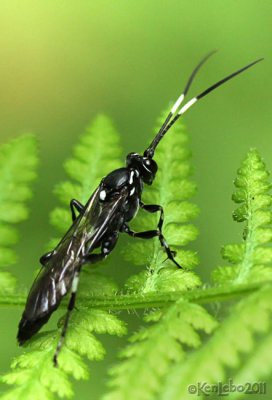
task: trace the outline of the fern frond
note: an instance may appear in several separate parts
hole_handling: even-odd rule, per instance
[[[272,335],[270,331],[259,342],[255,348],[254,352],[252,352],[250,356],[242,366],[240,367],[238,372],[235,376],[234,381],[238,383],[239,382],[256,382],[260,381],[264,382],[265,379],[270,379],[272,372],[272,361],[271,357],[272,351]],[[237,398],[243,397],[243,393],[238,393],[233,394],[232,399]]]
[[[55,192],[63,207],[59,207],[55,208],[51,215],[51,222],[62,235],[71,223],[71,213],[69,207],[70,200],[74,198],[85,204],[92,193],[99,183],[103,176],[107,174],[112,170],[121,167],[119,137],[110,119],[102,114],[97,117],[80,138],[79,144],[75,148],[73,153],[74,157],[68,160],[65,164],[65,169],[68,176],[71,180],[60,183],[55,187]]]
[[[132,343],[120,354],[124,361],[110,370],[112,377],[110,383],[112,391],[104,397],[104,400],[115,400],[138,399],[145,400],[156,399],[160,392],[163,377],[165,376],[172,362],[177,361],[181,362],[185,356],[185,350],[184,346],[194,348],[199,346],[201,342],[199,335],[196,331],[201,330],[209,334],[215,328],[216,324],[215,320],[207,313],[205,309],[198,305],[190,303],[180,299],[168,309],[154,312],[147,317],[148,321],[159,321],[150,327],[143,329],[131,337],[130,342]]]
[[[243,300],[230,310],[229,316],[224,319],[213,335],[200,349],[193,352],[183,364],[177,362],[169,372],[161,399],[188,399],[192,396],[188,391],[188,386],[200,382],[206,382],[211,383],[220,382],[227,378],[227,368],[237,369],[240,365],[243,353],[251,355],[255,350],[257,334],[264,334],[268,331],[272,308],[271,285],[265,289],[260,290]],[[239,222],[245,222],[244,236],[244,243],[224,246],[222,254],[224,258],[234,265],[217,269],[213,276],[216,282],[222,284],[228,283],[233,285],[258,282],[257,278],[254,282],[254,270],[262,274],[262,281],[268,275],[259,265],[261,253],[263,255],[262,259],[269,262],[269,255],[272,251],[269,247],[262,247],[269,241],[270,233],[271,213],[270,209],[271,201],[269,194],[270,185],[268,181],[268,174],[260,157],[256,151],[250,151],[238,172],[238,177],[235,182],[237,189],[233,197],[234,201],[242,204],[234,213],[234,219]],[[176,378],[182,376],[177,383]]]
[[[161,400],[168,400],[191,399],[192,394],[188,393],[188,386],[200,382],[206,382],[211,383],[224,381],[227,377],[227,368],[238,368],[241,363],[242,355],[250,353],[254,350],[257,338],[257,334],[261,334],[267,331],[270,325],[272,306],[272,296],[271,285],[241,301],[232,311],[230,315],[222,322],[209,340],[200,348],[189,355],[185,362],[181,363],[176,363],[169,371],[162,394],[157,398]]]
[[[176,260],[186,269],[191,269],[199,262],[196,253],[185,248],[187,244],[196,239],[198,233],[197,228],[190,223],[198,214],[198,207],[189,201],[196,191],[196,186],[190,179],[191,170],[190,159],[190,152],[187,146],[188,138],[183,123],[177,123],[172,129],[171,133],[161,142],[156,151],[155,158],[158,164],[159,168],[156,178],[151,188],[145,189],[142,197],[145,204],[158,204],[163,206],[165,216],[163,228],[163,233],[171,249],[177,251]],[[148,270],[130,278],[126,285],[129,292],[145,292],[160,290],[168,291],[175,290],[182,290],[200,285],[200,279],[193,272],[176,269],[168,259],[165,263],[166,255],[162,250],[158,238],[148,241],[142,241],[136,238],[133,244],[131,240],[124,253],[126,259],[137,265],[148,265]],[[133,228],[139,231],[155,229],[158,221],[158,215],[151,215],[141,210],[133,223]],[[159,118],[155,132],[157,132],[165,118]]]
[[[90,360],[100,360],[104,358],[105,350],[102,344],[94,335],[94,333],[115,335],[120,336],[126,334],[126,329],[125,324],[114,315],[106,311],[95,309],[90,310],[85,307],[83,303],[79,301],[77,310],[72,314],[66,341],[59,358],[59,367],[54,369],[52,358],[59,339],[61,328],[47,333],[42,333],[35,336],[25,347],[30,351],[18,357],[14,361],[11,366],[12,371],[0,378],[6,384],[18,386],[9,391],[1,398],[5,400],[11,399],[16,400],[32,400],[38,398],[45,400],[60,398],[71,398],[73,395],[71,376],[75,379],[88,379],[89,375],[88,367],[81,357],[85,356]],[[92,278],[93,286],[97,285],[103,291],[103,282],[105,282],[105,278],[100,279],[99,275],[93,274]],[[111,292],[116,289],[114,285],[109,291],[109,283],[106,282],[105,287],[107,293]]]
[[[262,281],[266,281],[272,277],[272,248],[266,245],[271,242],[272,236],[272,230],[271,197],[270,193],[271,185],[268,180],[269,176],[264,163],[256,150],[251,150],[247,155],[241,167],[238,171],[238,176],[234,182],[237,190],[233,195],[234,202],[241,205],[233,212],[233,217],[235,221],[245,223],[243,236],[244,242],[240,244],[234,244],[223,246],[222,253],[223,258],[232,264],[231,266],[221,267],[215,270],[213,274],[214,280],[218,283],[223,283],[234,282],[238,283]]]
[[[86,357],[90,360],[102,360],[105,355],[105,350],[100,340],[96,338],[94,334],[107,334],[120,336],[126,334],[126,326],[120,319],[106,311],[95,309],[89,309],[81,298],[81,293],[83,298],[91,295],[89,294],[111,295],[117,291],[115,283],[95,272],[82,270],[82,282],[88,280],[90,287],[80,287],[77,304],[78,310],[73,311],[70,322],[65,344],[59,357],[59,368],[53,368],[53,356],[60,336],[63,320],[60,320],[59,328],[45,333],[39,333],[24,346],[28,351],[15,359],[11,366],[12,371],[1,377],[0,381],[7,384],[17,386],[8,391],[1,399],[8,400],[32,400],[38,398],[49,400],[57,398],[71,398],[73,394],[73,389],[70,377],[77,379],[89,379],[89,370],[82,357]]]
[[[83,359],[84,356],[91,360],[101,360],[105,354],[105,350],[100,340],[96,339],[95,333],[121,336],[126,333],[126,326],[118,317],[106,311],[95,309],[88,309],[83,300],[91,295],[113,295],[117,290],[116,284],[109,279],[93,271],[88,271],[87,267],[82,271],[77,303],[77,309],[72,313],[66,338],[65,344],[59,356],[59,369],[53,368],[53,356],[60,334],[63,318],[59,322],[60,328],[48,333],[39,333],[25,345],[29,351],[21,356],[17,357],[12,365],[12,371],[1,379],[8,384],[14,384],[18,386],[7,393],[4,398],[31,400],[38,398],[34,393],[38,393],[41,399],[45,400],[54,399],[60,397],[70,398],[73,394],[72,384],[69,377],[70,375],[76,379],[86,379],[88,375],[88,369]],[[120,164],[119,158],[120,150],[118,146],[118,136],[109,119],[100,115],[81,138],[80,143],[75,149],[73,158],[64,165],[68,175],[72,179],[57,186],[56,192],[61,202],[66,207],[57,209],[52,213],[51,222],[63,233],[71,224],[71,214],[69,208],[69,201],[75,197],[80,201],[85,203],[100,179],[112,169],[117,168]]]
[[[30,188],[30,184],[36,176],[37,156],[37,149],[35,137],[31,135],[24,135],[0,147],[0,269],[0,292],[14,290],[15,284],[15,278],[8,272],[1,269],[16,263],[16,255],[12,248],[18,239],[17,231],[13,225],[26,219],[28,215],[28,211],[26,205],[27,200],[31,197],[32,193]]]

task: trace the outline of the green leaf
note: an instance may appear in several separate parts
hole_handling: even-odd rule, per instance
[[[272,361],[271,357],[272,349],[272,335],[270,331],[268,334],[263,337],[257,344],[255,349],[246,360],[246,361],[239,369],[234,379],[235,382],[265,382],[258,388],[262,388],[264,390],[263,394],[266,394],[265,390],[267,390],[268,383],[271,376],[272,370]],[[245,394],[237,392],[233,394],[233,399],[243,398]],[[265,381],[263,380],[268,379]]]
[[[190,354],[184,362],[179,362],[169,369],[163,390],[158,398],[160,400],[168,400],[191,399],[192,395],[188,391],[188,385],[206,382],[209,384],[221,382],[229,378],[228,372],[230,368],[235,369],[240,368],[241,364],[244,359],[244,354],[255,354],[255,345],[258,336],[269,330],[272,311],[272,296],[271,285],[241,301],[233,310],[226,319],[222,321],[211,337],[201,347]],[[242,380],[237,383],[244,383]],[[253,379],[256,380],[255,374]]]
[[[182,362],[185,357],[185,346],[193,348],[199,347],[201,343],[200,337],[197,331],[201,330],[209,334],[215,328],[216,324],[215,320],[201,307],[197,305],[188,303],[182,299],[173,304],[168,310],[163,310],[159,313],[155,312],[155,319],[152,313],[148,320],[159,321],[151,326],[136,333],[130,339],[131,344],[121,352],[121,356],[124,361],[110,370],[111,379],[109,383],[111,390],[108,394],[103,397],[104,400],[115,400],[138,399],[146,400],[158,398],[163,380],[173,362]]]
[[[30,135],[23,135],[0,147],[0,292],[9,292],[15,289],[16,279],[8,272],[2,269],[16,263],[17,258],[12,247],[17,243],[18,237],[17,231],[12,225],[20,222],[26,219],[28,215],[28,210],[25,203],[30,199],[32,194],[30,184],[36,176],[37,156],[37,149],[35,136]]]
[[[213,277],[216,282],[222,284],[232,281],[237,283],[250,282],[256,281],[256,267],[260,265],[267,264],[271,267],[272,263],[272,249],[263,246],[271,242],[272,236],[272,228],[271,197],[270,193],[271,185],[268,180],[269,176],[264,163],[256,150],[251,150],[247,155],[241,167],[238,171],[238,176],[235,181],[236,191],[233,195],[233,200],[237,203],[242,204],[233,212],[233,217],[235,221],[244,223],[243,243],[237,244],[230,244],[223,247],[222,252],[223,258],[231,263],[233,267],[227,266],[213,272]],[[258,279],[266,281],[268,269],[260,268]]]
[[[79,143],[73,150],[74,157],[68,160],[65,164],[65,169],[68,176],[73,181],[66,181],[57,185],[55,189],[56,194],[64,208],[57,207],[51,214],[51,222],[62,235],[64,233],[71,222],[71,213],[69,207],[70,200],[74,198],[85,204],[97,186],[104,175],[121,166],[120,156],[119,137],[110,119],[103,115],[99,115],[80,138]]]

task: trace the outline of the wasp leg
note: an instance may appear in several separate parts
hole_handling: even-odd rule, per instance
[[[76,199],[72,199],[70,202],[70,207],[72,215],[72,221],[74,222],[76,218],[75,208],[80,214],[84,209],[84,206],[77,200]]]
[[[51,251],[49,252],[48,252],[41,256],[39,262],[40,260],[41,265],[44,266],[45,266],[48,261],[49,261],[52,256],[54,252],[55,251]]]
[[[183,267],[179,265],[174,258],[173,253],[170,249],[168,244],[161,231],[159,228],[157,230],[153,230],[138,232],[131,230],[125,223],[122,228],[122,231],[133,237],[135,237],[145,239],[150,239],[156,237],[158,237],[160,241],[161,246],[162,246],[167,254],[168,258],[179,268]]]
[[[78,286],[80,272],[80,268],[76,270],[73,278],[72,285],[70,300],[69,301],[67,311],[65,318],[64,323],[59,341],[53,358],[54,366],[57,367],[58,365],[58,356],[63,345],[66,334],[71,313],[75,307],[75,303],[77,290]],[[93,253],[87,255],[83,258],[81,266],[86,263],[94,263],[99,261],[103,259],[112,251],[116,244],[118,237],[118,232],[113,232],[111,235],[104,239],[101,246],[101,253],[97,254],[91,254]]]
[[[101,253],[94,253],[96,254],[92,254],[86,255],[83,259],[83,264],[81,265],[88,264],[93,264],[98,262],[101,261],[106,258],[107,254]]]
[[[59,366],[58,365],[58,356],[63,345],[67,330],[70,317],[73,310],[75,306],[76,295],[79,281],[80,269],[80,268],[75,271],[75,273],[72,282],[72,286],[70,299],[68,304],[67,311],[62,329],[60,338],[57,345],[53,358],[53,362],[55,367]]]
[[[93,264],[102,260],[107,257],[114,248],[117,242],[118,238],[118,232],[112,232],[111,235],[104,239],[101,246],[101,253],[91,253],[86,255],[83,259],[83,264],[87,264],[88,263]]]
[[[140,207],[144,210],[150,213],[160,212],[160,216],[159,221],[157,226],[160,231],[162,230],[162,228],[164,220],[164,211],[162,206],[153,204],[151,205],[147,205],[142,202],[140,202]]]
[[[160,231],[161,233],[164,220],[164,211],[162,206],[153,204],[151,205],[147,205],[142,202],[140,202],[140,207],[144,210],[150,213],[160,212],[160,214],[159,221],[157,227]],[[169,257],[173,262],[172,258],[176,256],[177,252],[172,250],[170,250],[171,253],[173,257],[171,258]],[[175,260],[174,263],[176,264]]]

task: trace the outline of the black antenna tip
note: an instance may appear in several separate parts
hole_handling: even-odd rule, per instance
[[[195,68],[192,73],[187,82],[183,92],[184,96],[188,93],[190,87],[197,73],[204,63],[214,54],[219,50],[215,49],[205,55],[204,57]]]
[[[242,68],[234,72],[216,83],[207,89],[197,96],[196,97],[197,101],[198,100],[204,97],[209,93],[215,89],[234,77],[243,72],[254,65],[264,60],[264,58],[260,58],[248,64]]]

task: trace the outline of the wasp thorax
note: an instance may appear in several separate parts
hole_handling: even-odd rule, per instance
[[[151,158],[143,156],[137,153],[129,153],[126,160],[127,164],[128,167],[136,169],[139,173],[140,176],[144,182],[145,183],[151,185],[155,177],[156,173],[158,169],[156,162]]]
[[[126,186],[129,179],[129,172],[127,168],[120,168],[113,171],[103,178],[100,184],[100,188],[99,199],[102,201],[109,201],[113,199],[115,197],[119,195],[120,191],[124,187]]]

